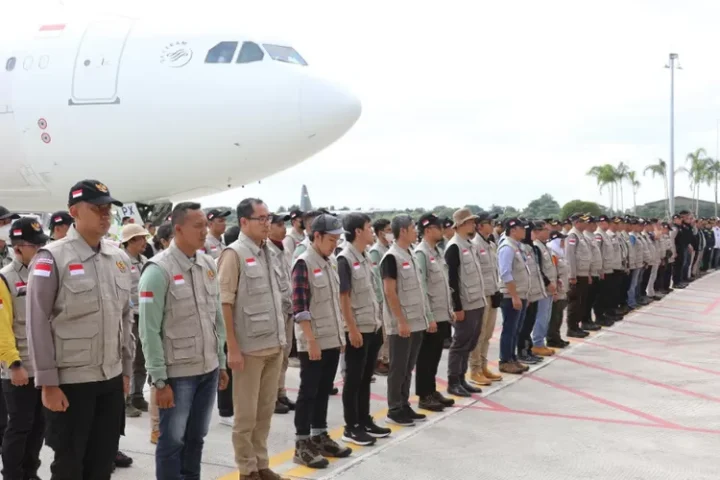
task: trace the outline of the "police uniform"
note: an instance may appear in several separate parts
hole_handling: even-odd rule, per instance
[[[124,407],[123,376],[131,377],[134,343],[131,331],[133,318],[130,300],[132,283],[129,258],[123,251],[101,240],[95,245],[88,244],[77,228],[72,227],[65,238],[51,243],[39,250],[31,265],[27,293],[27,327],[31,359],[35,368],[35,384],[50,392],[65,396],[70,406],[66,411],[46,411],[46,443],[56,452],[51,468],[53,477],[109,479],[113,462],[118,451],[119,438],[124,429]],[[69,206],[84,202],[93,205],[123,204],[111,197],[106,185],[94,180],[84,180],[70,190]]]
[[[566,255],[569,266],[569,275],[570,287],[568,293],[568,316],[567,320],[568,328],[567,335],[571,337],[584,338],[589,334],[580,328],[583,321],[588,297],[589,282],[591,281],[590,272],[592,257],[590,246],[582,232],[581,233],[574,225],[569,231],[566,242]],[[573,221],[587,222],[589,216],[577,214],[572,217]]]

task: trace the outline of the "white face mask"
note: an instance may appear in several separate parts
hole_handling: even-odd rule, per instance
[[[392,243],[394,240],[394,235],[391,233],[384,233],[384,237],[385,239],[388,243]]]
[[[10,241],[10,237],[11,225],[9,224],[4,226],[0,227],[0,241],[4,241],[7,243],[11,242]]]

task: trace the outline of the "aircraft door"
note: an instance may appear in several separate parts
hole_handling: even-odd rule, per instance
[[[119,104],[118,82],[123,53],[127,39],[133,24],[133,19],[119,17],[92,22],[87,28],[79,46],[74,67],[72,89],[69,105],[96,105]]]

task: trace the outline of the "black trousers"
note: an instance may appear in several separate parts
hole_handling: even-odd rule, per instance
[[[232,393],[232,370],[229,368],[226,369],[229,379],[228,387],[224,390],[219,390],[217,393],[217,402],[219,414],[222,417],[231,417],[234,415],[234,411]],[[227,344],[224,345],[224,350],[227,357]]]
[[[688,253],[685,251],[678,250],[677,255],[675,261],[673,265],[673,272],[672,279],[675,286],[682,283],[684,279],[683,266],[685,262],[685,256]]]
[[[588,281],[588,277],[577,277],[575,285],[570,285],[568,293],[568,307],[567,322],[568,330],[578,330],[584,319],[585,307],[587,301],[589,284]]]
[[[437,390],[436,382],[436,378],[440,361],[442,356],[444,340],[451,334],[451,326],[449,322],[439,322],[435,333],[424,332],[422,342],[415,369],[415,391],[418,397],[422,398],[432,394]]]
[[[646,291],[648,286],[652,268],[650,267],[645,267],[642,271],[640,279],[641,280],[637,290],[636,295],[638,299],[647,296]]]
[[[519,356],[530,350],[532,346],[532,341],[531,336],[535,323],[538,311],[538,301],[528,303],[525,317],[523,323],[520,327],[518,334],[517,351],[517,355]]]
[[[583,307],[584,307],[583,323],[592,323],[592,313],[598,298],[599,282],[599,277],[592,277],[592,284],[589,284],[588,287],[587,300]]]
[[[142,346],[139,335],[139,316],[135,315],[132,330],[136,342],[135,347],[135,356],[133,360],[133,373],[131,387],[131,397],[144,398],[143,391],[145,384],[148,378]]]
[[[342,395],[345,422],[348,429],[365,423],[370,415],[371,382],[380,349],[383,343],[382,329],[378,329],[375,333],[362,333],[363,343],[360,348],[353,347],[349,338],[349,334],[346,333],[345,367],[345,378]]]
[[[3,445],[3,439],[8,423],[8,412],[6,406],[6,404],[3,393],[4,389],[2,387],[2,382],[0,382],[0,447],[4,446]]]
[[[665,277],[666,265],[662,264],[658,268],[657,275],[653,287],[656,293],[656,294],[663,290],[664,290],[664,283]]]
[[[296,429],[296,434],[300,437],[310,436],[312,429],[327,429],[327,413],[330,393],[332,389],[339,362],[340,348],[321,350],[321,359],[316,361],[310,361],[308,352],[298,352],[298,357],[300,361],[300,386],[296,405],[294,421]]]
[[[122,375],[109,380],[86,383],[60,385],[70,405],[65,412],[53,412],[44,408],[46,419],[46,443],[55,451],[54,459],[51,465],[51,480],[110,480],[112,466],[118,450],[119,438],[124,433],[125,421],[125,405]]]
[[[663,278],[664,278],[663,288],[666,290],[669,290],[671,286],[671,282],[673,277],[674,271],[675,262],[670,262],[672,263],[667,264],[665,270]]]
[[[625,279],[626,275],[623,270],[614,270],[611,281],[611,292],[612,298],[610,301],[610,308],[614,309],[618,309],[625,303],[625,299],[623,293],[623,287],[625,284]]]
[[[561,335],[561,329],[565,310],[568,303],[566,299],[553,301],[550,321],[548,331],[546,338],[549,341],[558,341],[562,340]]]
[[[5,433],[2,451],[2,474],[4,480],[23,480],[35,477],[40,466],[39,454],[43,444],[45,423],[40,389],[35,388],[34,379],[30,377],[28,385],[22,386],[15,386],[8,380],[2,380],[3,395],[9,415],[9,420]]]

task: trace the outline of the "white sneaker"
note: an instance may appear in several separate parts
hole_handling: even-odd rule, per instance
[[[234,417],[220,417],[219,423],[222,425],[224,425],[229,427],[233,427],[234,425]]]

